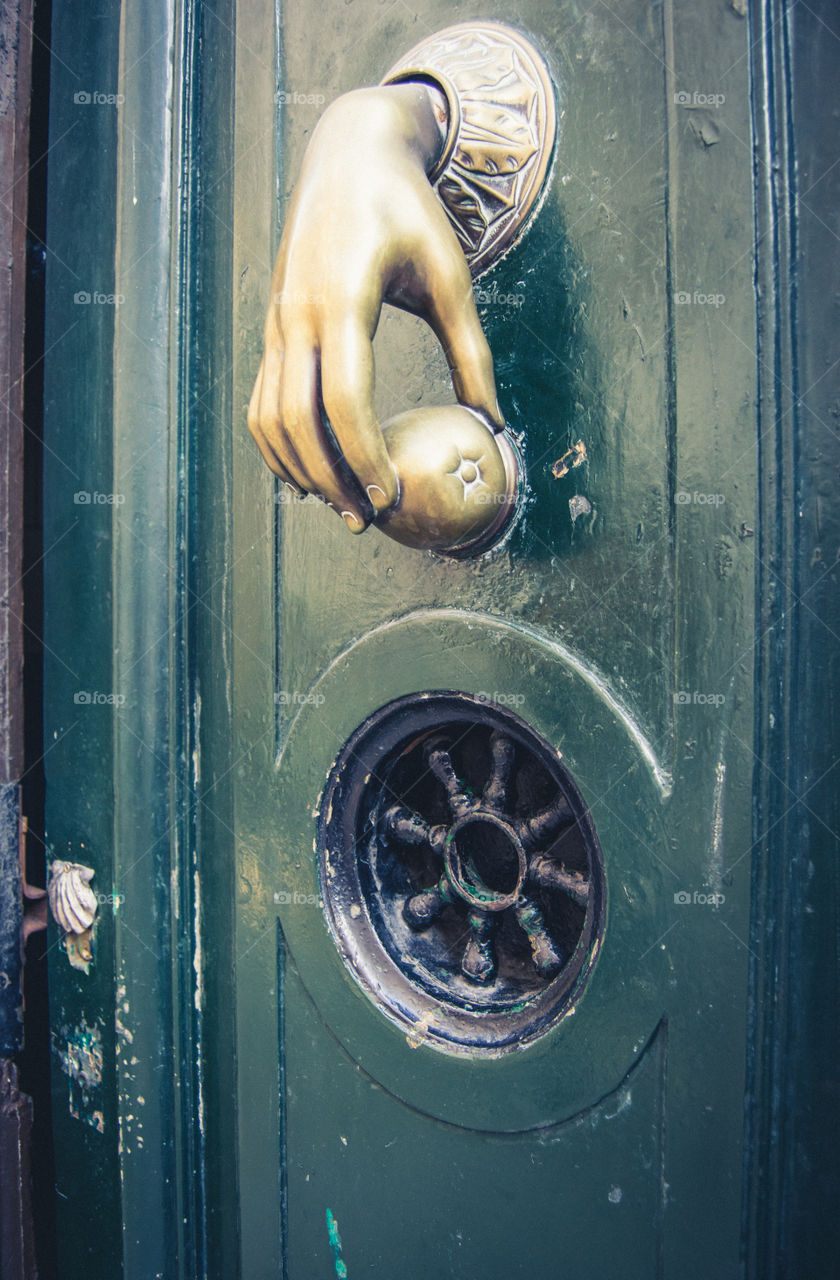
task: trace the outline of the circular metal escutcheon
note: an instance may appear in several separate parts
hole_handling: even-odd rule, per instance
[[[422,1026],[424,1041],[446,1052],[498,1054],[529,1044],[574,1008],[594,964],[605,926],[606,888],[602,854],[586,805],[557,752],[520,717],[504,707],[457,692],[434,691],[396,699],[370,716],[346,742],[329,776],[319,822],[319,862],[322,896],[328,924],[346,965],[367,995],[391,1020],[410,1029]]]

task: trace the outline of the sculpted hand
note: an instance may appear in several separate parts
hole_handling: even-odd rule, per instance
[[[327,108],[312,137],[286,220],[272,280],[272,295],[265,326],[265,348],[249,407],[248,424],[268,466],[295,490],[321,495],[340,514],[353,532],[361,532],[376,513],[389,509],[398,499],[398,484],[373,407],[374,369],[372,342],[384,300],[425,317],[444,347],[459,402],[481,413],[496,431],[504,426],[497,403],[491,355],[475,309],[469,268],[442,206],[427,178],[442,147],[443,96],[420,82],[350,92]]]

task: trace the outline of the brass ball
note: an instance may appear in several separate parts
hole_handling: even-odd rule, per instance
[[[519,464],[515,447],[506,432],[495,435],[476,413],[460,405],[410,410],[393,418],[383,426],[384,440],[400,481],[400,497],[396,506],[378,517],[377,525],[388,536],[406,546],[455,555],[479,554],[498,540],[515,515],[519,485]]]

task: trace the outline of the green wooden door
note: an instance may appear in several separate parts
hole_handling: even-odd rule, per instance
[[[373,530],[356,539],[316,503],[286,502],[243,439],[234,452],[234,651],[240,1199],[246,1275],[327,1276],[340,1259],[350,1275],[735,1276],[739,1253],[750,840],[752,555],[744,530],[755,526],[755,369],[743,356],[753,321],[745,24],[733,10],[701,46],[688,16],[634,5],[617,20],[609,11],[528,2],[515,19],[547,55],[560,92],[559,145],[546,199],[530,231],[476,287],[508,424],[522,435],[531,496],[510,542],[483,560],[452,562],[396,546]],[[431,1015],[387,1013],[357,984],[324,920],[330,875],[319,880],[314,844],[332,762],[359,725],[389,702],[444,689],[513,711],[556,750],[582,793],[603,851],[608,913],[595,966],[569,1013],[524,1051],[456,1054]],[[335,11],[326,49],[304,7],[288,6],[279,25],[280,69],[240,54],[237,154],[252,143],[258,118],[273,142],[272,83],[283,90],[277,120],[282,210],[323,99],[378,79],[419,36],[414,13],[356,4]],[[250,167],[237,171],[236,275],[246,281],[237,316],[250,337],[236,353],[236,388],[243,403],[255,370],[276,220],[267,149],[259,194]],[[453,399],[444,358],[423,323],[388,310],[375,343],[380,417]],[[424,33],[470,14],[432,3],[421,14]],[[552,465],[581,440],[587,460],[556,479]],[[269,22],[259,4],[245,18],[250,30]],[[505,21],[509,10],[489,3],[480,16]],[[710,145],[726,127],[730,145]]]
[[[61,345],[47,378],[49,538],[66,540],[47,565],[49,848],[95,869],[100,901],[91,962],[76,968],[56,945],[52,971],[57,1163],[63,1276],[189,1277],[525,1276],[722,1279],[740,1274],[748,1035],[758,434],[749,27],[739,4],[721,8],[713,23],[693,5],[546,3],[411,6],[331,2],[316,16],[304,3],[173,4],[54,8],[53,143],[75,130],[74,163],[52,168],[51,337]],[[318,503],[285,501],[244,428],[282,213],[324,102],[380,78],[424,34],[473,16],[515,23],[547,57],[560,101],[557,151],[543,203],[526,234],[476,287],[505,417],[522,442],[530,491],[511,539],[487,557],[456,562],[395,545],[374,529],[355,539]],[[542,1032],[509,1052],[453,1051],[437,1011],[417,1020],[360,983],[327,921],[330,887],[319,873],[327,782],[344,745],[381,708],[437,690],[525,728],[565,770],[601,851],[603,905],[580,983]],[[444,358],[423,323],[386,307],[375,348],[380,416],[453,400]],[[103,1208],[98,1232],[79,1228],[93,1192]],[[115,95],[115,102],[73,101],[79,90]]]

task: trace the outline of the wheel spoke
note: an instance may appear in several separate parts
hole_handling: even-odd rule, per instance
[[[546,855],[539,855],[532,858],[529,864],[529,877],[532,882],[544,888],[557,889],[567,894],[574,902],[583,907],[587,905],[589,894],[589,882],[579,873],[571,873]]]
[[[460,817],[474,808],[474,803],[466,794],[455,773],[449,751],[437,743],[431,743],[427,751],[427,762],[431,771],[447,792],[450,809],[455,819]]]
[[[407,922],[414,930],[421,931],[427,928],[438,918],[444,907],[452,902],[453,898],[447,876],[443,875],[437,885],[406,899],[404,906],[404,915]]]
[[[536,903],[526,898],[524,902],[515,908],[515,915],[518,923],[526,934],[530,943],[535,966],[544,977],[552,976],[562,968],[563,962],[548,933],[543,915]]]
[[[498,730],[494,730],[490,737],[490,745],[492,760],[491,774],[484,788],[483,802],[486,807],[498,813],[506,809],[508,788],[514,761],[515,749],[512,741]]]
[[[509,910],[529,941],[532,964],[543,979],[549,980],[564,967],[563,950],[556,944],[536,893],[562,894],[578,907],[586,910],[591,889],[588,876],[567,867],[545,850],[559,833],[577,822],[563,791],[558,788],[554,800],[531,817],[514,817],[513,785],[518,748],[503,729],[494,729],[488,739],[490,767],[480,800],[468,795],[454,768],[449,743],[441,734],[427,741],[422,753],[427,767],[445,791],[451,816],[449,821],[433,826],[419,813],[402,804],[391,805],[380,819],[379,830],[383,840],[414,848],[425,848],[440,859],[437,882],[404,898],[402,915],[414,932],[429,930],[448,906],[466,914],[469,936],[461,960],[461,972],[471,983],[491,985],[498,972],[496,941],[498,923]],[[519,848],[520,863],[516,890],[504,894],[497,883],[491,888],[482,879],[493,858],[480,842],[485,834],[503,841],[502,847],[509,857],[511,848]],[[462,853],[457,845],[464,831],[473,832],[473,846]]]
[[[421,816],[405,807],[400,805],[395,805],[388,809],[383,816],[381,828],[386,837],[394,838],[405,844],[413,846],[419,846],[430,843],[431,827]]]
[[[553,803],[531,818],[519,823],[519,836],[524,847],[528,850],[537,849],[543,846],[564,827],[574,825],[576,819],[566,799],[561,792]]]
[[[482,984],[489,983],[495,976],[497,966],[493,938],[495,922],[492,916],[479,911],[469,912],[468,920],[470,929],[470,937],[463,955],[461,966],[462,972],[471,981]]]

